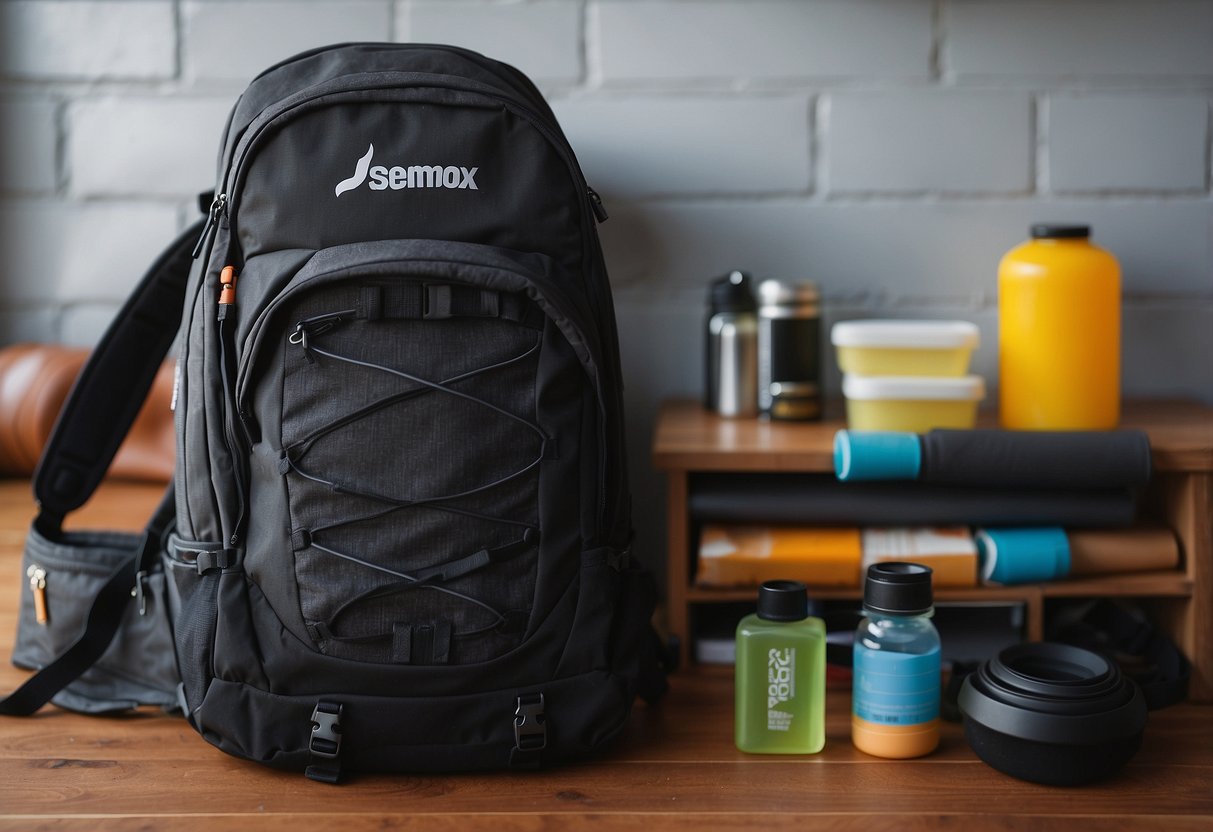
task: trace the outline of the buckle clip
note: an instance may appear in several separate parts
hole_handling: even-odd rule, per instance
[[[312,725],[312,733],[309,745],[310,753],[320,758],[334,759],[339,756],[341,745],[341,717],[344,706],[334,703],[320,702],[316,706],[311,717]]]
[[[534,693],[517,696],[514,724],[516,747],[524,751],[537,751],[546,748],[546,723],[544,710],[545,706],[544,697],[542,693]]]

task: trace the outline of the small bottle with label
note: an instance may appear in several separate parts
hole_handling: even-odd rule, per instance
[[[903,759],[931,753],[939,743],[940,679],[940,639],[930,618],[933,613],[932,570],[927,566],[901,562],[874,563],[868,570],[864,590],[864,615],[855,636],[852,706],[852,740],[857,749],[874,756]]]
[[[821,619],[809,616],[807,588],[803,583],[792,581],[767,581],[760,586],[756,613],[743,618],[736,630],[735,706],[735,743],[740,750],[751,753],[786,754],[806,754],[819,752],[824,746],[825,627]]]

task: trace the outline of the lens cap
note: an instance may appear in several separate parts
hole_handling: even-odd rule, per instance
[[[958,698],[967,740],[981,759],[996,769],[1025,781],[1055,785],[1077,785],[1105,778],[1120,769],[1138,751],[1147,718],[1146,702],[1138,686],[1124,676],[1117,665],[1099,654],[1070,645],[1046,642],[1016,645],[1005,649],[966,678]]]

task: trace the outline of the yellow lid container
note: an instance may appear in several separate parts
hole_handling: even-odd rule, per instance
[[[961,376],[967,372],[972,352],[979,344],[979,331],[976,325],[966,321],[902,320],[870,319],[835,323],[831,331],[831,340],[835,348],[840,369],[845,373],[873,376]]]
[[[985,397],[985,384],[981,376],[940,377],[867,376],[848,374],[843,377],[842,389],[846,400],[848,427],[853,430],[926,432],[934,428],[951,428],[970,429],[975,425],[978,403]]]

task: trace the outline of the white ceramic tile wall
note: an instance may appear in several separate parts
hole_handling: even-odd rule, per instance
[[[224,112],[253,73],[297,50],[340,40],[450,41],[508,59],[533,76],[548,96],[613,217],[601,229],[619,309],[640,552],[660,560],[660,480],[647,465],[651,418],[661,397],[700,392],[704,283],[731,267],[820,281],[829,321],[865,316],[964,317],[979,323],[985,343],[974,360],[996,390],[996,263],[1036,219],[1085,220],[1125,267],[1124,387],[1128,393],[1193,395],[1213,403],[1213,199],[1210,192],[1210,104],[1213,99],[1213,0],[398,0],[4,0],[0,10],[0,344],[33,339],[92,344],[159,244],[194,217],[195,192],[208,188]]]

